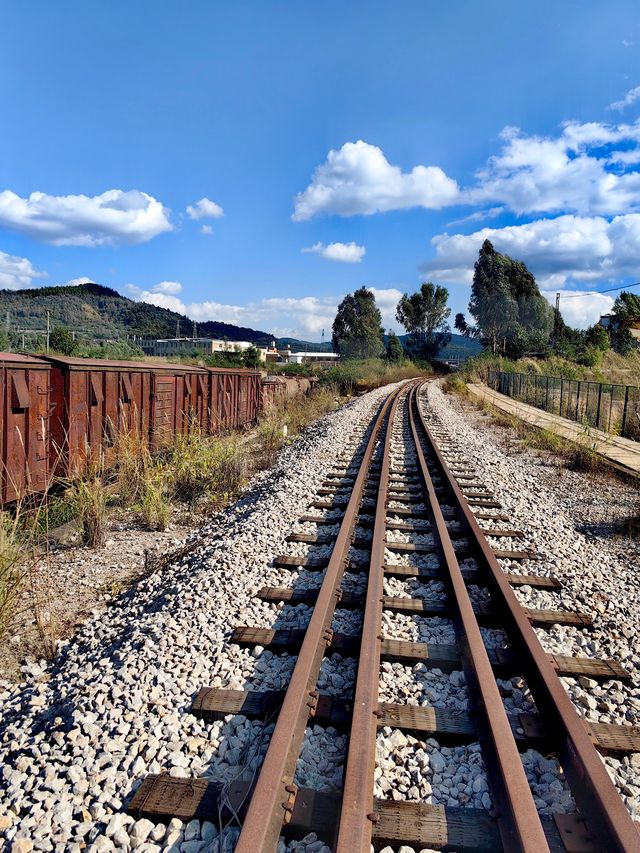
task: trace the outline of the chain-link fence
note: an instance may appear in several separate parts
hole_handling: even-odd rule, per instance
[[[487,384],[496,391],[548,412],[619,435],[638,441],[640,437],[640,387],[561,378],[531,374],[514,373],[489,370]]]

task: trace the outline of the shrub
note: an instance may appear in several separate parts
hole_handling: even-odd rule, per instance
[[[205,496],[214,499],[227,498],[237,493],[243,485],[247,470],[246,457],[242,450],[239,439],[236,435],[205,437],[196,432],[178,437],[167,464],[173,495],[193,507]]]
[[[88,478],[75,481],[71,488],[71,498],[76,507],[76,511],[82,527],[83,540],[89,547],[96,548],[102,547],[105,541],[106,527],[107,488],[99,472],[91,473]]]

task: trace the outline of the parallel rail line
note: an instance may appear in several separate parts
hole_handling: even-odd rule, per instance
[[[552,592],[562,587],[557,578],[509,573],[497,560],[531,560],[533,553],[492,548],[487,539],[519,539],[523,533],[510,527],[481,527],[479,521],[509,524],[500,504],[461,454],[448,463],[442,452],[448,438],[431,432],[419,404],[420,381],[391,392],[377,414],[355,475],[342,468],[333,469],[309,510],[340,510],[340,516],[328,518],[308,512],[300,520],[317,524],[318,534],[292,534],[287,541],[334,545],[328,558],[275,557],[273,564],[285,568],[302,567],[324,573],[319,589],[263,588],[258,594],[262,600],[313,605],[307,629],[266,629],[240,625],[232,633],[231,642],[298,656],[287,689],[260,692],[202,688],[193,702],[192,713],[214,720],[231,713],[277,720],[257,779],[224,786],[202,779],[177,779],[165,774],[147,776],[129,804],[130,814],[155,818],[205,819],[223,824],[236,819],[241,827],[237,853],[274,852],[280,836],[302,837],[312,830],[338,853],[366,853],[385,844],[460,850],[551,851],[638,851],[640,835],[598,755],[640,751],[640,728],[582,721],[559,680],[559,676],[628,680],[627,672],[615,661],[545,654],[532,626],[563,624],[589,628],[590,614],[522,608],[512,589],[525,584]],[[454,745],[479,741],[493,804],[492,811],[373,798],[377,731],[387,726]],[[469,699],[469,711],[459,712],[379,701],[380,664],[387,660],[464,673]],[[332,725],[350,734],[342,793],[325,793],[295,786],[295,770],[307,725]],[[531,748],[557,756],[577,807],[576,813],[540,817],[519,754]],[[453,621],[456,645],[411,642],[384,638],[381,618],[384,611],[445,616]],[[323,657],[335,653],[358,658],[354,697],[321,695],[316,688]],[[523,675],[535,700],[537,714],[508,715],[495,679]],[[386,595],[385,577],[444,581],[446,601]],[[391,464],[394,421],[402,411],[407,412],[416,464],[399,470]],[[362,629],[356,636],[331,630],[336,606],[363,611]],[[436,555],[437,567],[388,564],[385,551]],[[486,649],[479,625],[500,626],[509,639],[509,649]],[[341,589],[345,571],[367,573],[364,595]],[[430,534],[430,542],[419,544],[391,541],[387,532],[393,530]],[[490,603],[473,603],[467,587],[470,582],[489,589]],[[351,546],[370,553],[366,562],[350,558]],[[322,535],[322,526],[340,524],[336,537]],[[459,560],[473,556],[475,568],[461,567]],[[356,528],[371,531],[371,538],[356,533]]]

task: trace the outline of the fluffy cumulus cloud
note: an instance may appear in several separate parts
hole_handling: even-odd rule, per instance
[[[309,186],[295,198],[294,221],[308,220],[319,214],[335,214],[346,216],[365,214],[417,207],[436,209],[455,203],[459,194],[457,183],[449,177],[438,166],[416,166],[409,172],[403,172],[399,167],[389,163],[381,148],[361,140],[346,143],[338,150],[330,150],[325,163],[316,168]]]
[[[574,328],[584,329],[597,322],[600,316],[611,311],[614,301],[609,295],[586,291],[562,290],[556,291],[541,291],[551,305],[555,305],[556,292],[561,293],[560,308],[564,321]]]
[[[361,261],[366,252],[365,246],[358,246],[355,242],[346,243],[334,242],[326,245],[319,242],[310,247],[301,249],[303,253],[315,253],[326,259],[349,263],[357,263]]]
[[[338,305],[344,295],[323,297],[309,296],[297,298],[274,297],[253,301],[243,305],[226,304],[213,301],[195,302],[190,303],[155,287],[145,290],[129,285],[129,292],[137,299],[185,314],[198,322],[214,320],[268,331],[279,337],[296,337],[320,342],[323,328],[327,340],[331,335],[331,326],[335,317]],[[395,317],[396,305],[402,294],[397,288],[378,289],[372,288],[381,311],[383,326],[397,328]]]
[[[0,289],[16,290],[31,287],[35,279],[40,279],[46,277],[47,273],[36,270],[28,259],[8,254],[0,251]]]
[[[186,210],[189,217],[194,220],[198,220],[210,218],[221,218],[224,214],[223,208],[216,203],[205,197],[204,197],[192,205],[187,206]]]
[[[167,209],[157,200],[146,193],[135,190],[125,191],[114,189],[93,197],[82,195],[54,196],[35,191],[26,199],[9,190],[0,192],[0,227],[8,228],[25,234],[31,238],[55,245],[92,246],[143,243],[172,228]]]
[[[640,210],[640,172],[635,168],[640,161],[640,120],[630,124],[610,124],[598,122],[565,122],[554,136],[527,135],[517,128],[507,127],[502,131],[499,151],[488,160],[468,186],[462,188],[436,165],[416,166],[407,173],[390,163],[380,148],[363,141],[345,143],[340,149],[330,151],[325,162],[316,168],[309,186],[295,198],[293,219],[300,221],[322,214],[346,216],[420,207],[435,209],[453,205],[464,205],[479,209],[472,216],[479,220],[505,210],[520,216],[563,213],[612,216]],[[612,107],[631,104],[640,98],[639,87],[628,92],[625,99]]]
[[[495,228],[485,228],[468,235],[438,235],[432,239],[436,254],[435,258],[422,266],[422,271],[436,279],[450,282],[471,283],[474,265],[481,243],[486,239],[491,240],[497,250],[522,260],[528,265],[542,287],[560,287],[568,281],[576,282],[624,279],[637,273],[638,247],[640,243],[640,214],[628,214],[608,220],[604,217],[582,217],[566,215],[551,219],[540,219],[527,224]]]
[[[633,168],[640,138],[640,122],[629,125],[609,125],[595,122],[583,123],[567,122],[556,137],[528,136],[516,128],[506,128],[502,134],[502,147],[476,175],[476,185],[464,190],[464,199],[468,204],[481,205],[498,203],[519,216],[545,213],[572,212],[585,215],[615,215],[640,209],[640,174]]]

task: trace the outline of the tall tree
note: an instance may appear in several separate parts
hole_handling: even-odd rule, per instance
[[[401,361],[404,356],[404,352],[402,344],[397,335],[393,331],[389,331],[388,340],[386,349],[387,353],[387,359],[390,361]]]
[[[384,353],[383,331],[380,312],[376,305],[374,293],[363,287],[345,297],[340,304],[332,328],[332,341],[334,349],[347,359],[363,359],[379,357]]]
[[[615,319],[617,325],[628,328],[637,323],[640,323],[640,296],[624,291],[617,298],[614,304],[613,311]]]
[[[469,311],[476,321],[476,328],[469,326],[461,315],[456,316],[456,327],[468,336],[477,337],[494,352],[500,350],[516,358],[529,350],[541,351],[547,347],[553,326],[554,314],[551,307],[541,294],[533,276],[524,264],[496,251],[489,240],[485,240],[475,264]]]
[[[447,322],[451,312],[447,306],[448,292],[447,288],[425,281],[418,292],[410,295],[404,294],[397,305],[396,318],[410,334],[410,351],[418,357],[428,359],[432,358],[452,339]]]

